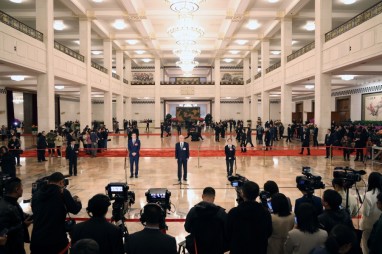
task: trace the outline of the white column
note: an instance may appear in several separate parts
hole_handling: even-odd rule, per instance
[[[215,59],[214,73],[215,83],[215,95],[214,110],[213,121],[218,122],[221,120],[221,107],[220,103],[221,95],[220,83],[221,79],[220,64],[220,59]]]
[[[111,131],[113,127],[112,120],[112,92],[106,91],[104,93],[104,123],[109,130]]]
[[[116,50],[116,74],[119,75],[121,79],[119,80],[122,82],[124,72],[123,74],[123,63],[124,65],[123,58],[123,51],[118,50],[117,52]]]
[[[244,121],[244,125],[246,125],[246,121],[249,120],[249,97],[245,95],[244,94],[243,101],[242,120]],[[250,71],[249,67],[250,65],[250,61],[248,57],[247,57],[243,59],[243,77],[245,87],[246,85],[247,80],[250,78]]]
[[[247,57],[243,59],[243,74],[244,84],[246,84],[246,82],[250,77],[250,68],[249,70],[250,65],[250,61],[248,57]]]
[[[107,87],[105,88],[106,90],[104,93],[104,123],[108,129],[112,130],[112,120],[113,116],[112,111],[112,93],[111,89],[112,67],[112,41],[108,39],[103,40],[104,55],[103,64],[106,69],[108,69],[109,83]]]
[[[315,56],[316,62],[315,71],[315,122],[318,126],[319,130],[319,134],[318,138],[320,143],[324,141],[325,133],[327,133],[323,130],[330,128],[331,116],[331,74],[323,74],[323,45],[325,41],[324,38],[325,33],[331,30],[332,26],[332,0],[315,0],[315,23],[316,27],[315,34]]]
[[[124,108],[123,99],[123,95],[118,94],[116,97],[116,116],[117,120],[120,124],[120,128],[123,122],[124,116]]]
[[[130,120],[132,119],[132,109],[131,90],[132,73],[131,69],[132,71],[131,65],[132,67],[132,62],[130,58],[125,58],[124,65],[125,66],[124,73],[124,77],[128,82],[128,84],[123,84],[128,86],[128,92],[125,104],[124,106],[125,110],[125,119]]]
[[[161,66],[160,60],[161,59],[157,58],[155,60],[155,72],[154,76],[155,86],[155,115],[154,113],[155,119],[153,120],[155,120],[154,124],[155,128],[160,128],[160,124],[163,117],[160,113],[161,111],[161,104],[160,99],[161,101],[160,92],[160,64]]]
[[[245,96],[243,98],[243,111],[242,120],[244,121],[244,125],[246,125],[247,120],[249,120],[249,98],[251,97]]]
[[[44,43],[46,47],[46,73],[37,75],[37,99],[38,121],[38,131],[48,131],[55,128],[55,118],[54,85],[54,60],[53,56],[54,44],[54,37],[53,22],[54,16],[53,0],[41,0],[36,2],[36,29],[44,34]]]
[[[286,126],[291,123],[292,119],[292,87],[286,84],[285,80],[286,76],[286,70],[287,56],[292,53],[292,20],[283,18],[281,21],[281,64],[282,76],[281,81],[282,79],[281,90],[281,110],[280,119],[282,123]]]
[[[251,75],[250,73],[251,83],[255,82],[254,81],[254,77],[258,72],[258,51],[252,51],[251,54]]]
[[[261,96],[262,111],[262,115],[261,117],[262,123],[266,123],[264,122],[271,120],[269,119],[270,113],[270,106],[269,95],[269,91],[262,91]]]
[[[80,122],[82,129],[87,125],[91,127],[92,115],[91,92],[91,50],[91,20],[85,19],[80,18],[79,24],[80,34],[79,32],[80,38],[80,52],[85,58],[85,62],[87,67],[86,70],[86,80],[87,80],[85,85],[81,85],[80,90]]]
[[[132,118],[132,113],[131,115],[132,109],[131,111],[132,107],[132,104],[131,97],[126,97],[125,100],[125,105],[124,103],[125,110],[125,114],[124,118],[127,120],[131,120]]]
[[[264,40],[262,41],[261,42],[261,62],[262,76],[266,75],[265,74],[266,68],[268,68],[270,63],[269,48],[269,44],[270,46],[269,40]]]
[[[6,91],[5,87],[0,87],[0,126],[4,124],[5,126],[7,123],[7,106]]]
[[[123,124],[124,115],[124,106],[123,101],[124,99],[122,94],[117,94],[116,99],[116,117],[118,122],[120,123],[120,127],[122,127],[121,124]],[[123,63],[124,65],[123,58],[123,51],[119,50],[116,53],[116,74],[120,76],[120,84],[124,85],[123,84]],[[123,89],[121,89],[121,93],[123,93]]]
[[[262,77],[261,76],[262,83],[262,87],[263,89],[261,95],[262,112],[261,117],[262,122],[264,123],[269,120],[270,113],[269,96],[269,91],[266,91],[266,89],[264,83],[264,77],[266,74],[266,70],[269,66],[269,40],[263,40],[261,43],[261,57],[262,63],[261,61]]]
[[[251,118],[250,118],[252,121],[252,127],[255,127],[257,122],[258,116],[258,95],[256,94],[252,94],[251,97]]]

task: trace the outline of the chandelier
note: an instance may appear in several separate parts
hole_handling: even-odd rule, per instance
[[[166,2],[170,4],[170,9],[175,12],[184,13],[191,13],[197,11],[199,8],[199,4],[205,0],[165,0]]]
[[[177,61],[176,64],[179,68],[180,67],[183,72],[188,73],[192,72],[195,66],[197,66],[199,63],[196,61],[185,61],[179,60],[181,61]]]
[[[195,44],[197,39],[202,36],[204,35],[204,29],[193,22],[192,17],[192,16],[188,14],[186,15],[181,15],[176,25],[169,28],[167,31],[172,37],[176,40],[177,44],[182,45],[186,44],[190,45]]]
[[[185,61],[185,62],[189,61],[193,61],[195,57],[199,55],[201,52],[201,51],[197,49],[187,48],[180,48],[182,49],[177,49],[173,51],[174,54],[178,56],[181,61]]]

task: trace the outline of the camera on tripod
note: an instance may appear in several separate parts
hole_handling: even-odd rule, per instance
[[[164,211],[169,210],[171,210],[171,204],[170,200],[171,192],[164,188],[151,188],[145,193],[146,199],[148,203],[155,203],[162,207],[162,208]]]
[[[235,175],[229,176],[228,179],[230,182],[232,187],[239,188],[243,186],[246,181],[247,183],[248,179],[246,177],[239,175],[241,174],[237,174]]]
[[[322,180],[321,176],[314,176],[311,172],[311,168],[309,167],[302,167],[302,172],[303,176],[297,176],[296,178],[297,188],[302,191],[306,192],[309,196],[313,194],[315,189],[324,189],[325,185],[322,181]]]
[[[48,184],[48,180],[49,176],[47,176],[42,178],[41,178],[32,183],[32,195],[43,187],[47,185]],[[69,184],[69,179],[67,177],[69,176],[65,176],[64,183],[64,187],[66,188]]]
[[[335,179],[339,179],[343,180],[343,186],[346,188],[351,188],[353,184],[362,180],[362,178],[361,176],[366,174],[367,173],[363,170],[358,170],[358,171],[348,167],[335,167],[333,172],[333,176]]]

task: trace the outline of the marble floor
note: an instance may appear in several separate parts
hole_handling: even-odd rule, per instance
[[[135,192],[136,201],[131,210],[127,213],[126,218],[139,218],[140,209],[146,204],[145,192],[151,188],[167,188],[171,193],[171,202],[174,208],[168,213],[167,218],[184,218],[191,207],[200,201],[203,188],[210,185],[215,188],[217,193],[215,203],[228,210],[236,205],[236,190],[229,185],[226,176],[225,161],[223,157],[191,157],[188,164],[188,185],[177,186],[177,164],[175,158],[147,157],[141,157],[139,178],[127,179],[130,190]],[[365,164],[353,161],[354,157],[350,162],[344,162],[342,157],[336,157],[331,161],[321,156],[313,156],[241,157],[239,152],[237,160],[237,172],[251,180],[257,182],[261,188],[267,180],[273,180],[277,182],[281,192],[290,197],[293,203],[301,194],[296,188],[295,177],[301,174],[301,166],[310,166],[313,170],[313,174],[322,176],[324,182],[329,189],[334,167],[348,166],[355,169],[362,169],[369,173],[373,171],[382,172],[382,166],[375,164],[373,168],[370,161]],[[101,157],[97,158],[78,158],[78,176],[71,178],[68,188],[73,195],[78,195],[83,203],[83,208],[79,214],[73,217],[88,217],[85,210],[88,201],[95,193],[104,193],[106,185],[111,182],[122,182],[126,181],[125,159],[120,157]],[[17,169],[17,175],[23,180],[24,188],[23,199],[29,199],[31,195],[31,184],[36,180],[57,171],[68,174],[68,163],[65,158],[47,157],[48,161],[44,163],[38,163],[36,158],[21,158],[22,166]],[[159,135],[146,135],[142,128],[140,138],[143,149],[150,149],[173,148],[178,140],[176,136],[166,137],[161,139]],[[198,149],[198,145],[203,149],[224,149],[225,139],[215,143],[213,135],[206,135],[204,142],[190,142],[190,149]],[[168,222],[168,233],[176,237],[178,242],[182,241],[187,234],[184,230],[182,222]],[[127,143],[127,138],[112,136],[108,148],[125,148]],[[296,140],[290,144],[283,141],[276,142],[277,146],[300,150],[300,142]],[[137,222],[127,222],[128,232],[134,232],[143,229],[142,225]],[[35,141],[32,137],[22,137],[23,146],[30,148]],[[359,185],[362,195],[364,190],[364,183],[360,182]],[[315,194],[321,196],[322,190],[317,190]],[[150,134],[159,133],[159,130],[152,130]],[[27,204],[22,204],[26,210],[30,209]],[[210,133],[206,129],[206,134]],[[366,181],[367,176],[363,176]]]

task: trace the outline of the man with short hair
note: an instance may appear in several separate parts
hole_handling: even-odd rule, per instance
[[[65,222],[67,213],[77,214],[82,208],[81,202],[77,196],[72,197],[71,193],[65,188],[65,178],[63,174],[59,172],[56,172],[48,177],[48,183],[33,194],[31,206],[32,207],[34,224],[32,232],[31,246],[31,254],[50,253],[66,253],[69,244],[65,228]]]
[[[183,168],[183,180],[186,181],[187,181],[187,164],[189,157],[189,144],[186,142],[184,142],[184,136],[182,135],[179,136],[179,141],[175,146],[175,158],[177,159],[178,169],[178,181],[181,182],[182,176],[182,166]]]
[[[97,194],[88,201],[88,206],[86,209],[90,217],[90,219],[84,222],[75,225],[71,233],[72,245],[82,239],[92,239],[96,241],[99,246],[99,254],[122,254],[124,253],[122,237],[123,237],[122,230],[116,226],[108,222],[105,217],[108,211],[108,207],[111,205],[110,200],[106,195],[102,194]]]
[[[4,187],[5,193],[4,197],[0,201],[0,229],[6,229],[7,242],[4,246],[0,246],[0,253],[11,254],[25,254],[24,246],[24,242],[29,243],[29,234],[27,229],[32,222],[32,220],[30,216],[24,213],[22,209],[17,201],[22,196],[23,192],[23,188],[22,183],[20,179],[16,177],[6,180]]]
[[[247,181],[244,184],[241,190],[241,194],[244,201],[229,211],[227,221],[227,231],[230,253],[235,254],[256,253],[263,254],[267,254],[268,239],[272,233],[272,225],[271,216],[268,210],[264,209],[263,206],[255,201],[259,194],[259,186],[255,182]]]
[[[69,161],[69,173],[71,177],[74,173],[74,176],[77,176],[77,164],[78,152],[79,154],[78,148],[75,144],[75,140],[72,140],[70,145],[67,149],[67,154]]]
[[[139,166],[139,156],[141,144],[139,139],[137,139],[137,135],[136,133],[132,133],[132,139],[130,140],[128,140],[128,147],[130,166],[130,174],[131,172],[130,178],[133,178],[135,174],[135,179],[136,178],[138,178]],[[134,172],[134,164],[135,166],[135,173]]]
[[[169,235],[162,233],[158,226],[165,220],[162,208],[158,204],[150,203],[143,208],[143,212],[141,215],[141,220],[145,227],[143,230],[129,235],[127,240],[125,244],[126,246],[126,250],[128,254],[149,254],[153,253],[158,254],[177,254],[177,249],[176,242],[175,238]]]
[[[203,201],[194,206],[187,215],[184,227],[186,231],[190,233],[189,241],[186,240],[186,246],[190,253],[190,247],[197,248],[196,254],[222,254],[227,250],[226,246],[226,242],[225,226],[227,218],[227,214],[223,208],[214,204],[215,196],[215,190],[211,187],[207,187],[203,190],[202,199]]]

